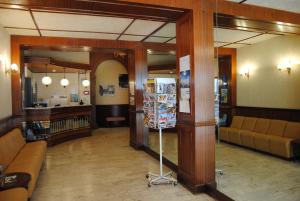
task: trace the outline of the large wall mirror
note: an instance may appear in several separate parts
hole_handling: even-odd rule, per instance
[[[90,79],[89,60],[89,52],[65,52],[57,51],[35,50],[27,50],[23,52],[24,70],[22,74],[23,100],[23,108],[34,107],[44,107],[67,106],[72,106],[81,104],[90,105]]]

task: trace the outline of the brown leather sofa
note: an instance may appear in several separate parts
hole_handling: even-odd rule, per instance
[[[23,137],[20,129],[17,128],[0,137],[0,164],[5,167],[4,173],[23,172],[27,173],[31,175],[31,179],[29,183],[28,190],[21,188],[14,188],[4,191],[0,191],[0,201],[27,201],[31,196],[36,185],[39,174],[45,157],[47,145],[45,141],[38,141],[30,143],[26,143]]]
[[[234,116],[230,127],[220,127],[219,132],[220,140],[246,147],[269,153],[271,154],[289,159],[299,155],[299,149],[293,149],[292,145],[292,141],[296,139],[300,139],[300,123],[295,122],[291,122],[280,120],[249,117],[238,116]]]

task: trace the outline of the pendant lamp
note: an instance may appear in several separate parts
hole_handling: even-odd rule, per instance
[[[51,76],[50,78],[47,74],[47,69],[48,71],[47,67],[47,63],[46,65],[46,73],[44,77],[42,79],[42,84],[46,86],[47,88],[52,82]]]
[[[61,86],[65,87],[64,88],[69,85],[69,81],[70,80],[66,79],[65,74],[65,67],[64,69],[64,76],[63,80],[62,78],[60,82]]]
[[[88,87],[90,85],[90,81],[88,80],[86,75],[87,71],[85,71],[85,78],[86,79],[82,80],[82,84],[84,87]]]

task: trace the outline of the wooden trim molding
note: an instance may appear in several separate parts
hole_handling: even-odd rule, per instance
[[[21,128],[21,122],[24,121],[23,117],[21,116],[11,116],[4,118],[0,119],[0,138],[3,134],[4,135],[8,132],[17,127]]]

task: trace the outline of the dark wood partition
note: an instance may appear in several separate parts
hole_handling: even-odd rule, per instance
[[[288,120],[286,121],[300,122],[300,109],[287,109],[273,108],[253,107],[248,107],[238,106],[233,109],[232,114],[235,115],[245,116],[262,118],[273,119]]]
[[[96,117],[97,126],[100,127],[125,127],[129,126],[129,105],[127,104],[122,104],[120,105],[96,105]],[[110,121],[109,118],[113,117],[118,117],[119,119],[120,120],[116,119],[114,121]]]

